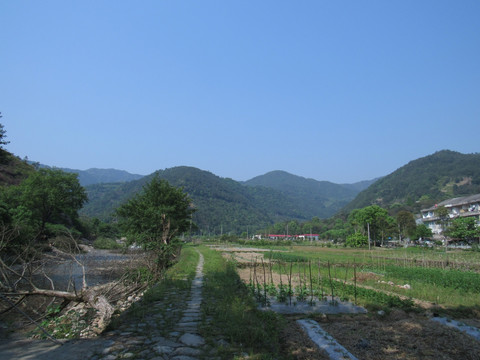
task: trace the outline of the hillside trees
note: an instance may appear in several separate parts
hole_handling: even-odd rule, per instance
[[[146,250],[150,251],[154,256],[152,269],[155,276],[159,276],[165,268],[169,265],[179,246],[177,237],[191,228],[191,218],[194,211],[189,196],[182,189],[171,186],[166,180],[161,180],[156,174],[148,184],[144,186],[143,191],[119,207],[116,212],[120,219],[120,226],[127,236],[129,242],[139,244]]]

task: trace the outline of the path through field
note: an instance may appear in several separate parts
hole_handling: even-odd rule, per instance
[[[95,339],[89,339],[66,341],[61,345],[44,340],[31,340],[16,338],[0,342],[0,360],[14,359],[23,360],[37,359],[44,360],[78,360],[82,359],[97,360],[141,359],[150,360],[188,360],[221,359],[216,349],[229,344],[219,338],[213,343],[207,343],[200,333],[199,324],[209,319],[201,319],[204,256],[199,251],[199,260],[196,270],[196,274],[190,288],[173,287],[165,292],[164,296],[147,307],[141,307],[141,312],[130,316],[120,316],[115,330],[108,331]],[[460,331],[432,321],[424,313],[408,313],[394,309],[386,314],[309,314],[308,319],[312,328],[317,328],[315,320],[326,333],[318,337],[325,338],[330,336],[357,359],[452,359],[480,359],[480,342]],[[286,325],[282,332],[282,358],[308,360],[319,359],[326,360],[332,358],[312,341],[298,320],[308,318],[303,314],[285,315]],[[339,357],[343,351],[335,351]],[[249,358],[246,354],[238,359]]]

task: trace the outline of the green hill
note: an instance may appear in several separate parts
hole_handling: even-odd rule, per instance
[[[241,183],[228,178],[221,178],[209,172],[191,167],[182,166],[163,170],[157,172],[160,178],[167,180],[173,186],[182,187],[191,197],[197,210],[193,218],[201,231],[208,233],[246,232],[265,227],[270,224],[288,219],[308,220],[315,216],[320,217],[329,217],[355,196],[358,191],[340,185],[303,178],[283,172],[275,172]],[[116,207],[142,189],[142,187],[153,175],[128,183],[101,184],[90,185],[86,187],[90,201],[80,212],[86,215],[109,219]]]
[[[340,185],[325,181],[319,181],[294,175],[284,171],[273,171],[264,175],[258,176],[243,183],[251,187],[262,187],[274,189],[279,191],[299,207],[304,215],[309,218],[316,216],[320,218],[328,218],[338,211],[352,200],[361,191],[372,183],[367,181],[361,183]]]
[[[157,172],[160,178],[167,180],[173,186],[182,187],[190,195],[197,210],[194,216],[194,221],[202,232],[211,233],[243,232],[251,229],[264,226],[273,222],[289,218],[303,219],[302,214],[296,211],[294,205],[280,193],[271,189],[246,187],[231,179],[221,178],[209,172],[190,167],[181,166],[163,170]],[[86,187],[90,202],[82,209],[81,213],[106,219],[111,218],[113,212],[116,207],[142,189],[143,185],[150,180],[153,174],[138,180],[124,183],[90,185]]]
[[[443,150],[433,154],[413,161],[377,181],[368,188],[357,195],[358,196],[341,211],[348,212],[354,209],[376,204],[388,209],[398,208],[402,207],[417,212],[423,207],[427,207],[446,199],[459,196],[463,196],[480,193],[480,153],[466,154],[447,150]]]

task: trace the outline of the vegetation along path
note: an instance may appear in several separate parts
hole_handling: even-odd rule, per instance
[[[146,295],[147,299],[142,299],[149,305],[141,304],[135,305],[126,313],[121,315],[113,324],[114,330],[107,331],[100,338],[92,340],[86,339],[66,342],[62,345],[50,343],[45,340],[18,340],[0,344],[0,359],[76,359],[109,360],[130,358],[176,360],[189,360],[211,358],[216,356],[198,333],[198,326],[201,320],[201,311],[204,259],[202,254],[198,252],[199,258],[194,278],[190,287],[173,286],[173,281],[166,291],[160,291],[155,295]],[[148,296],[157,297],[161,293],[161,299],[150,302]],[[151,290],[155,294],[155,288]]]

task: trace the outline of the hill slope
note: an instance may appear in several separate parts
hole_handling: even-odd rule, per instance
[[[0,148],[0,186],[17,185],[31,173],[35,171],[35,168],[26,162],[21,160],[14,155]]]
[[[226,178],[221,178],[209,172],[192,167],[181,166],[155,172],[161,178],[166,180],[173,186],[182,187],[191,197],[197,209],[194,219],[200,230],[207,233],[244,232],[262,228],[269,224],[289,219],[308,220],[314,217],[325,218],[331,216],[357,195],[360,188],[367,186],[369,182],[347,185],[339,185],[328,182],[322,182],[297,176],[281,171],[275,171],[255,178],[243,183]],[[142,189],[143,185],[151,179],[152,175],[126,183],[93,184],[85,187],[90,200],[80,212],[86,215],[110,220],[115,208]]]
[[[245,182],[244,185],[251,186],[259,186],[274,189],[279,191],[293,202],[299,205],[308,218],[315,216],[322,218],[326,218],[331,216],[351,201],[362,190],[372,183],[370,181],[349,185],[350,184],[342,185],[336,184],[326,181],[319,181],[294,175],[284,171],[273,171],[268,173],[254,178]]]
[[[342,210],[346,212],[373,204],[377,204],[386,208],[390,208],[396,204],[406,205],[411,211],[417,211],[424,207],[430,206],[436,203],[449,198],[480,193],[480,154],[464,154],[448,150],[443,150],[433,154],[410,162],[387,176],[383,177],[361,193]]]
[[[247,231],[248,227],[252,228],[262,227],[273,222],[289,218],[306,219],[302,213],[296,210],[295,204],[279,192],[272,189],[246,187],[231,179],[221,178],[209,172],[190,167],[181,166],[159,171],[157,173],[159,177],[166,180],[173,186],[182,187],[191,197],[197,210],[194,216],[194,220],[202,232],[221,233]],[[81,210],[83,214],[108,219],[116,207],[142,189],[143,185],[151,179],[153,174],[141,179],[125,183],[91,185],[86,187],[90,202]]]

